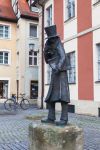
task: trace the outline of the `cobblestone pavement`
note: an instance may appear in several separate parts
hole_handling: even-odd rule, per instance
[[[32,120],[28,120],[24,117],[27,116],[28,116],[40,114],[46,114],[47,111],[45,109],[44,111],[36,109],[37,108],[33,109],[32,108],[26,111],[23,111],[19,110],[16,115],[0,115],[0,150],[26,150],[30,149],[28,147],[29,142],[28,137],[28,127]],[[83,115],[78,115],[69,113],[69,123],[73,123],[83,128],[84,134],[84,150],[100,150],[100,118],[96,117],[85,116]]]

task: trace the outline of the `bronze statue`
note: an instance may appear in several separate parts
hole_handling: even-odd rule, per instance
[[[46,98],[45,101],[47,103],[48,107],[48,115],[47,119],[41,120],[44,123],[56,123],[56,125],[66,125],[68,121],[68,104],[70,101],[69,87],[68,83],[67,72],[67,66],[68,66],[66,58],[64,49],[60,39],[59,35],[57,35],[56,30],[56,25],[51,26],[47,27],[46,26],[45,30],[48,37],[47,38],[47,39],[44,50],[44,55],[46,63],[49,64],[52,69],[51,80],[51,81],[48,93]],[[55,103],[58,103],[56,102],[61,103],[62,108],[60,121],[56,122],[55,121]]]

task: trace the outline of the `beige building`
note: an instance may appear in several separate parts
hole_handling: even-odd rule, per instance
[[[10,0],[5,0],[5,2],[1,0],[0,3],[0,102],[1,100],[2,99],[6,99],[4,98],[9,97],[12,95],[10,94],[16,93],[16,24],[17,20],[15,15],[11,6],[11,4]]]
[[[6,1],[2,0],[0,2],[0,53],[0,99],[4,99],[7,97],[11,97],[11,94],[17,94],[18,97],[20,93],[24,93],[27,95],[32,99],[37,99],[38,93],[38,55],[39,51],[38,42],[38,9],[33,7],[31,7],[31,1],[21,0],[4,0]]]

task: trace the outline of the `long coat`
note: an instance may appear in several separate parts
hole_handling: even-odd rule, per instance
[[[68,82],[67,71],[67,61],[65,56],[65,52],[62,44],[60,40],[61,39],[56,37],[55,42],[55,48],[50,48],[50,44],[48,39],[45,45],[44,54],[44,55],[46,63],[48,63],[52,68],[52,64],[55,65],[58,70],[57,73],[53,68],[52,71],[51,78],[51,82],[49,88],[48,93],[45,99],[45,102],[49,103],[54,102],[65,102],[69,103],[70,101],[70,95]],[[48,52],[48,50],[50,54],[50,49],[52,54],[50,60],[49,59],[47,56]],[[52,62],[53,59],[53,64]]]

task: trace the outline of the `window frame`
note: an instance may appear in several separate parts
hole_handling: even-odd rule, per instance
[[[97,66],[98,70],[97,68],[98,73],[98,77],[97,78],[99,82],[100,80],[100,44],[97,44],[97,64],[98,68]]]
[[[3,61],[4,62],[0,63],[0,65],[4,65],[7,66],[11,64],[11,52],[8,50],[0,50],[1,53],[3,53]],[[5,56],[6,52],[8,55],[8,63],[5,63]]]
[[[29,26],[29,37],[32,38],[38,38],[38,25],[36,24],[30,23]],[[36,36],[31,36],[31,26],[35,26],[37,28],[37,32],[36,30],[37,33]]]
[[[3,35],[4,36],[0,37],[0,40],[5,39],[6,40],[10,40],[11,38],[11,25],[7,24],[4,24],[0,23],[0,26],[3,26],[3,30],[0,31],[3,31]],[[8,27],[8,37],[5,37],[5,27]]]
[[[53,14],[52,16],[53,12],[53,7],[51,3],[46,9],[46,15],[47,13],[46,18],[46,22],[47,26],[51,26],[53,22]],[[51,81],[51,77],[52,71],[51,67],[47,64],[47,85],[49,85]],[[50,13],[50,17],[48,17],[49,15]],[[48,20],[49,20],[49,21],[48,22]]]
[[[53,21],[53,19],[52,12],[53,14],[52,9],[52,4],[49,6],[48,6],[46,10],[47,14],[47,18],[46,23],[47,21],[47,26],[51,26]]]
[[[34,50],[35,44],[31,43],[29,45],[29,66],[38,66],[38,55],[38,51],[36,51]],[[37,63],[35,64],[34,65],[35,59],[34,61],[35,57],[37,59]],[[30,49],[30,45],[33,45],[33,49]],[[30,58],[32,58],[32,64],[30,64]],[[36,57],[33,53],[37,53]],[[30,55],[30,52],[32,52],[33,55]]]
[[[37,54],[37,55],[36,57],[33,53],[33,55],[30,55],[29,53],[29,66],[38,66],[38,52],[37,51],[32,51],[34,54],[36,52]],[[35,60],[34,61],[35,57],[37,60],[37,64],[34,64]],[[32,58],[32,64],[30,64],[30,58]],[[29,52],[30,52],[30,51],[29,50]]]
[[[73,52],[66,53],[66,56],[68,60],[68,67],[67,71],[68,77],[68,83],[71,84],[75,84],[76,82],[76,63],[75,59],[76,59],[75,55],[75,51],[71,51]],[[71,64],[71,55],[74,55],[74,65]],[[70,77],[71,74],[73,78]]]
[[[75,17],[75,0],[73,0],[72,3],[71,0],[65,0],[65,21],[67,21]],[[70,16],[69,16],[70,13]],[[73,11],[72,11],[73,10]],[[72,13],[73,12],[73,13]]]

